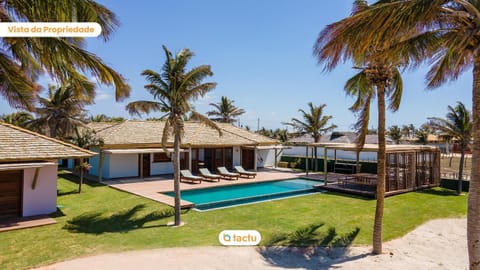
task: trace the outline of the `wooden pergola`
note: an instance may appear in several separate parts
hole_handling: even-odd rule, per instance
[[[438,147],[422,145],[386,145],[386,192],[404,192],[429,187],[438,186],[440,182],[440,151]],[[327,150],[334,150],[333,161],[333,169],[335,173],[337,168],[343,168],[345,174],[364,178],[369,175],[362,171],[360,160],[359,161],[360,154],[356,149],[356,144],[325,143],[313,143],[307,145],[307,153],[309,148],[323,148],[324,175],[325,185],[327,185],[328,175],[328,159]],[[356,153],[356,158],[354,163],[337,162],[337,150],[347,151]],[[366,144],[361,152],[378,152],[378,144]],[[370,179],[376,178],[374,174]],[[306,169],[308,175],[308,165]]]

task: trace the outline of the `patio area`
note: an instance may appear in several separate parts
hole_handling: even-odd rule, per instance
[[[173,191],[173,176],[168,176],[153,177],[141,179],[135,178],[104,181],[104,183],[115,189],[119,190],[140,196],[165,204],[170,206],[174,206],[174,198],[161,193]],[[211,187],[234,185],[278,180],[302,177],[306,174],[302,172],[295,172],[287,170],[269,169],[262,169],[257,172],[257,176],[254,178],[239,178],[239,180],[225,180],[223,179],[219,182],[202,181],[201,183],[197,184],[181,182],[180,185],[181,190],[187,190]],[[194,206],[191,203],[181,200],[181,208],[190,208]]]
[[[45,215],[40,215],[42,216],[36,216],[21,218],[16,218],[8,219],[0,221],[0,232],[1,232],[20,229],[27,228],[42,226],[46,225],[55,224],[56,220],[50,217]]]

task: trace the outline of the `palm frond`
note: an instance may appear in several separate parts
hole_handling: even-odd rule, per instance
[[[134,102],[130,102],[130,103],[126,105],[126,110],[130,113],[128,114],[142,116],[140,115],[144,113],[147,114],[151,112],[162,112],[164,108],[160,102],[148,101],[136,101]]]
[[[190,116],[191,120],[198,121],[203,124],[209,127],[210,128],[217,130],[220,136],[224,135],[220,127],[213,121],[207,117],[195,111],[192,111]]]

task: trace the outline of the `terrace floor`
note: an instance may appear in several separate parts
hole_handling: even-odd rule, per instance
[[[56,223],[56,220],[48,216],[43,215],[41,216],[37,216],[21,218],[17,218],[2,220],[0,222],[0,232],[13,230],[26,228],[42,226]]]
[[[173,176],[160,176],[158,177],[151,177],[143,179],[136,178],[113,180],[105,180],[104,183],[115,189],[141,196],[167,205],[174,206],[174,199],[171,197],[161,193],[166,192],[173,191]],[[223,179],[218,182],[203,181],[195,184],[181,182],[180,187],[181,190],[187,190],[211,187],[222,186],[269,181],[302,177],[306,174],[302,172],[296,172],[284,170],[270,169],[262,169],[257,172],[257,176],[254,178],[239,178],[239,180],[225,180]],[[181,200],[181,208],[189,208],[194,206],[189,202]]]

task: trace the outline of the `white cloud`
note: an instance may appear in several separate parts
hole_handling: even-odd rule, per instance
[[[102,90],[97,90],[95,98],[96,103],[98,101],[113,99],[113,95],[110,93],[106,92]]]

